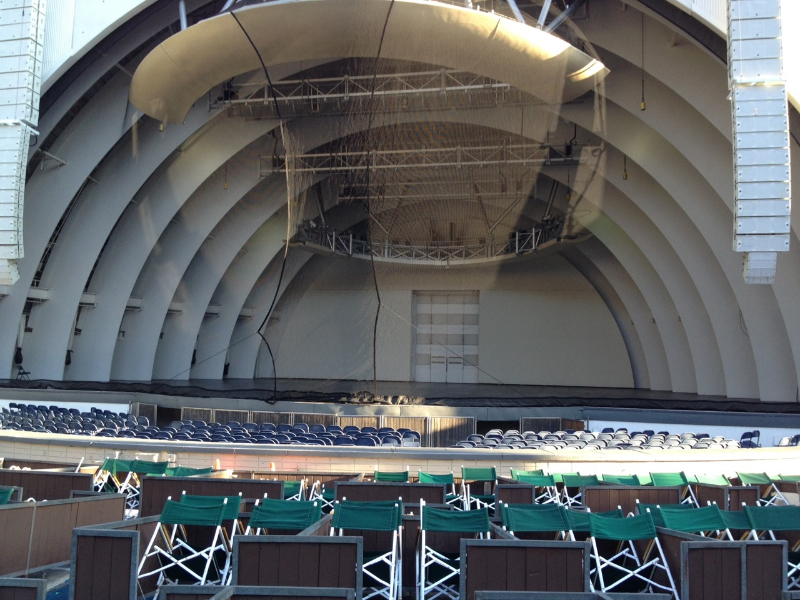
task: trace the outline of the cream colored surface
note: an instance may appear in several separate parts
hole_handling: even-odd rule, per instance
[[[191,467],[208,467],[218,458],[222,470],[268,472],[273,462],[277,471],[344,472],[358,473],[379,470],[442,473],[459,473],[462,466],[495,466],[500,476],[509,476],[511,468],[525,470],[542,468],[555,473],[579,472],[583,474],[629,474],[682,471],[688,474],[718,474],[735,475],[737,471],[777,473],[800,473],[800,458],[795,448],[770,448],[715,451],[608,451],[550,452],[519,450],[511,452],[436,448],[376,449],[333,448],[317,449],[282,446],[276,449],[254,448],[249,444],[238,445],[195,442],[170,442],[158,445],[158,449],[168,451],[179,465]],[[153,442],[91,439],[75,436],[3,431],[0,435],[0,456],[22,460],[49,461],[75,465],[83,459],[85,464],[98,463],[119,451],[122,459],[153,454]]]
[[[387,11],[392,8],[380,54],[382,58],[420,62],[472,72],[508,83],[549,103],[560,103],[577,97],[588,91],[609,72],[604,66],[561,39],[504,17],[461,7],[425,1],[397,0],[393,3],[383,0],[283,0],[236,11],[236,16],[257,48],[267,67],[287,62],[352,57],[372,57],[377,56]],[[214,86],[237,75],[260,68],[259,59],[232,14],[225,14],[201,22],[169,38],[150,53],[136,71],[131,85],[130,102],[150,116],[166,122],[182,122],[193,103]]]

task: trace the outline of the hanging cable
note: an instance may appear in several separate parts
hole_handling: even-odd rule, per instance
[[[382,304],[375,265],[372,227],[370,226],[368,230],[371,270],[377,301],[376,311],[373,325],[372,348],[373,384],[374,396],[378,396],[377,375],[377,331],[381,307]],[[394,5],[394,0],[391,0],[383,26],[376,56],[370,93],[368,108],[367,141],[370,142],[372,138],[372,128],[374,116],[374,100],[378,69],[378,65],[390,16]],[[365,171],[367,196],[366,207],[369,220],[371,214],[370,163],[368,159]]]
[[[641,101],[640,108],[642,111],[646,110],[645,95],[645,80],[644,59],[645,55],[644,42],[644,12],[641,12],[641,63]]]

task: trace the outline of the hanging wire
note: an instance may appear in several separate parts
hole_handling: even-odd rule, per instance
[[[641,36],[640,34],[641,42],[641,101],[640,108],[642,111],[646,110],[645,93],[645,76],[644,61],[645,57],[644,36],[644,29],[645,17],[644,12],[641,12]]]

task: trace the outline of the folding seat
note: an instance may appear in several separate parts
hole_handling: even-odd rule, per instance
[[[698,534],[704,537],[713,537],[733,541],[734,539],[723,517],[722,512],[717,505],[711,505],[699,508],[680,509],[685,505],[660,506],[660,516],[664,527],[686,533]]]
[[[594,475],[584,476],[576,474],[565,474],[561,477],[563,478],[562,499],[561,504],[567,507],[582,506],[582,487],[589,485],[599,485],[599,479]]]
[[[438,550],[429,544],[428,533],[437,532],[468,534],[484,539],[490,538],[490,525],[488,511],[484,506],[476,510],[457,512],[444,509],[426,508],[424,501],[420,501],[420,529],[416,554],[417,560],[417,600],[442,596],[455,600],[459,600],[460,555],[453,555]]]
[[[798,534],[800,530],[800,506],[767,506],[759,507],[743,506],[743,512],[747,517],[751,528],[750,537],[755,540],[774,540],[783,539],[788,542],[789,550],[787,558],[787,590],[800,590],[800,538]]]
[[[402,440],[402,445],[406,447],[419,447],[421,444],[421,436],[419,432],[412,430],[410,430],[403,433]]]
[[[402,447],[402,440],[394,436],[386,436],[381,439],[381,446],[385,446]],[[469,444],[474,448],[474,442],[460,442],[462,443]]]
[[[503,503],[501,513],[501,518],[503,529],[508,531],[513,535],[520,533],[552,533],[555,540],[567,540],[570,536],[570,529],[563,509],[556,505],[545,506],[541,505],[513,504]]]
[[[743,486],[758,486],[761,491],[761,497],[758,502],[762,506],[769,506],[782,504],[785,505],[789,503],[769,476],[765,473],[748,473],[736,472]]]
[[[267,423],[262,423],[258,428],[262,431],[275,431],[277,430],[276,425],[272,423],[266,422]]]
[[[355,446],[378,446],[379,444],[377,438],[371,437],[359,437],[355,439]]]
[[[348,425],[343,428],[343,432],[347,434],[356,433],[362,432],[361,431],[361,429],[357,426],[352,425]]]
[[[324,429],[328,432],[343,432],[343,430],[341,426],[337,425],[327,425]]]
[[[468,510],[485,508],[494,512],[495,506],[495,497],[494,492],[497,481],[496,467],[466,467],[462,466],[462,494],[464,498],[464,509]],[[476,488],[476,492],[483,492],[472,494],[473,486]]]
[[[376,482],[400,482],[405,483],[409,481],[409,472],[408,470],[400,472],[384,471],[380,471],[376,468],[374,471],[374,476],[373,480]]]
[[[538,504],[551,504],[560,505],[560,500],[555,479],[552,475],[531,475],[524,473],[518,473],[517,480],[521,483],[534,485],[534,502]]]
[[[684,472],[655,473],[651,472],[650,475],[653,486],[660,487],[681,487],[681,502],[691,504],[695,506],[700,506],[690,485],[690,481]]]
[[[341,436],[334,439],[333,444],[335,446],[347,445],[348,446],[355,445],[355,439],[348,436]]]
[[[391,541],[388,548],[384,548],[373,553],[364,553],[362,566],[363,586],[362,600],[366,600],[379,595],[389,600],[399,600],[402,596],[402,521],[403,509],[402,502],[349,502],[345,501],[334,505],[330,534],[342,536],[351,531],[370,531],[391,533]]]
[[[642,485],[637,475],[614,475],[602,474],[602,482],[614,485],[638,486]]]
[[[679,595],[660,543],[652,517],[649,513],[622,519],[587,513],[591,545],[591,554],[594,564],[590,572],[591,591],[610,592],[622,585],[627,586],[634,582],[638,582],[644,590],[653,593],[657,590],[662,590],[672,593],[677,600]],[[611,556],[605,556],[598,550],[598,540],[605,540],[617,542],[616,548]],[[642,551],[637,551],[637,544],[633,542],[646,542]],[[659,574],[666,575],[666,582],[661,578]]]
[[[536,476],[544,474],[542,469],[532,470],[520,470],[512,468],[511,467],[510,472],[511,478],[517,480],[520,475],[529,476],[527,475],[532,475]]]
[[[300,480],[294,481],[284,481],[284,485],[283,500],[296,501],[301,501],[306,500],[306,478],[301,478]]]
[[[168,499],[159,518],[159,526],[155,528],[138,566],[138,579],[158,575],[157,586],[186,583],[203,585],[216,583],[225,584],[229,569],[232,550],[230,538],[224,524],[227,508],[227,498],[221,497],[214,502],[201,505],[194,505]],[[186,530],[186,526],[210,528],[213,532],[210,543],[206,545],[190,542]],[[159,567],[149,571],[144,571],[145,563],[154,556],[158,559]],[[205,535],[197,537],[205,540]]]
[[[418,482],[425,484],[437,484],[450,486],[449,491],[446,491],[445,502],[456,510],[464,510],[464,499],[462,494],[458,494],[455,487],[454,476],[452,472],[448,474],[432,474],[420,471],[418,473]]]
[[[321,519],[322,515],[320,503],[315,501],[290,501],[265,498],[261,500],[257,500],[250,517],[248,525],[244,533],[246,535],[257,535],[268,534],[270,529],[277,530],[284,530],[301,531],[309,527]]]
[[[313,424],[309,426],[309,432],[318,433],[324,433],[326,430],[324,425],[320,424]]]

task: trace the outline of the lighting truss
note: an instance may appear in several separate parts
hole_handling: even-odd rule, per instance
[[[594,149],[587,146],[558,146],[531,144],[503,144],[464,147],[392,149],[303,154],[291,157],[291,173],[340,173],[364,171],[368,169],[372,171],[482,167],[497,165],[579,165],[583,154]],[[259,176],[265,177],[275,173],[285,173],[287,169],[286,155],[262,156],[259,162]]]

